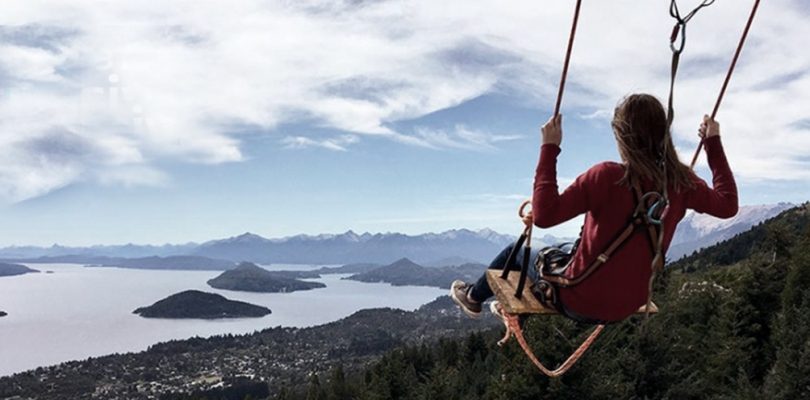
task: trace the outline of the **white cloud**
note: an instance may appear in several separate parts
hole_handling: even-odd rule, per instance
[[[103,183],[109,185],[122,185],[126,187],[143,186],[163,186],[168,183],[169,177],[163,172],[153,168],[142,166],[135,166],[137,167],[117,168],[111,170],[107,169],[101,169],[96,172],[99,180]]]
[[[43,49],[17,46],[0,45],[0,64],[3,70],[11,73],[13,77],[22,80],[46,82],[55,82],[60,80],[54,67],[64,62],[64,57],[60,54]]]
[[[17,200],[39,195],[82,179],[103,179],[93,173],[100,164],[114,176],[155,170],[153,161],[165,158],[209,164],[244,160],[233,126],[252,126],[270,132],[281,123],[302,121],[359,135],[370,135],[426,147],[483,150],[514,136],[494,136],[466,126],[446,131],[423,127],[408,133],[392,130],[392,122],[417,118],[496,90],[525,99],[527,106],[546,110],[553,104],[573,6],[572,2],[499,1],[323,1],[311,2],[246,0],[237,2],[175,0],[171,1],[105,2],[78,0],[70,2],[7,0],[0,18],[0,150],[0,197]],[[763,4],[719,115],[734,172],[744,178],[810,180],[810,130],[806,124],[810,92],[810,53],[799,51],[810,32],[800,0]],[[668,36],[671,24],[665,3],[624,0],[584,4],[563,107],[587,118],[608,118],[618,98],[635,90],[666,96],[669,62]],[[747,14],[747,7],[718,2],[692,19],[676,94],[678,113],[674,132],[681,148],[696,143],[694,131],[701,115],[711,108]],[[86,145],[73,152],[45,153],[29,144],[40,142],[55,130],[69,132]],[[351,142],[303,135],[281,139],[282,145],[345,150]],[[155,177],[122,180],[133,184],[163,181]]]
[[[462,125],[457,125],[451,130],[436,129],[424,127],[417,127],[412,138],[419,141],[422,146],[436,149],[447,148],[479,151],[496,150],[496,143],[515,140],[522,138],[522,136],[516,135],[504,135],[492,134],[478,130]]]
[[[338,137],[319,140],[312,139],[304,136],[288,136],[282,139],[281,142],[286,148],[295,149],[302,149],[312,147],[318,147],[335,151],[346,151],[348,146],[352,144],[357,143],[359,139],[353,135],[343,135]]]

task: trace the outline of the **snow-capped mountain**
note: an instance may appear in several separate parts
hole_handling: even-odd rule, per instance
[[[364,262],[389,263],[404,257],[427,264],[443,264],[450,260],[460,260],[480,262],[487,262],[505,246],[515,240],[513,236],[501,234],[489,229],[475,231],[467,229],[455,229],[439,233],[429,233],[418,235],[408,235],[400,233],[366,233],[360,234],[350,231],[341,234],[301,235],[278,239],[265,239],[252,234],[244,234],[236,237],[206,242],[193,251],[194,255],[238,261],[245,260],[262,263],[327,263],[334,264]]]
[[[27,246],[11,246],[0,249],[0,257],[4,259],[31,259],[41,257],[48,257],[70,255],[79,255],[83,256],[136,258],[156,256],[163,257],[175,256],[188,254],[199,245],[195,243],[155,245],[137,245],[132,243],[121,245],[98,245],[87,247],[72,247],[55,244],[49,247]]]
[[[250,233],[200,244],[190,243],[181,245],[143,246],[130,244],[118,246],[65,247],[57,245],[50,247],[9,247],[0,249],[0,259],[33,259],[39,257],[79,256],[91,259],[95,257],[116,257],[123,258],[191,255],[238,262],[329,264],[370,263],[388,264],[404,257],[425,265],[441,266],[476,262],[488,264],[503,248],[516,240],[515,236],[499,233],[489,229],[474,230],[454,229],[443,232],[412,235],[397,233],[357,233],[352,231],[336,234],[302,235],[271,239]],[[705,215],[690,212],[679,225],[668,254],[669,260],[676,260],[696,250],[730,238],[764,220],[772,217],[793,206],[789,202],[770,205],[743,206],[734,218],[722,220]],[[574,238],[560,238],[550,235],[540,236],[533,237],[532,245],[537,248],[576,240]]]
[[[706,214],[702,214],[690,211],[679,224],[671,243],[667,259],[674,261],[699,249],[707,247],[730,238],[749,229],[753,226],[767,219],[771,218],[788,209],[795,206],[790,203],[776,203],[778,204],[741,206],[737,215],[729,219],[719,219]]]
[[[488,228],[484,228],[476,232],[476,234],[487,239],[494,243],[498,244],[504,247],[514,242],[517,239],[513,236],[505,234],[501,234],[492,230]]]
[[[158,256],[189,255],[232,261],[249,261],[259,263],[296,263],[341,264],[363,262],[387,264],[404,257],[426,264],[446,263],[452,260],[467,262],[489,262],[501,249],[515,240],[513,236],[498,233],[490,229],[473,230],[465,229],[454,229],[443,232],[409,235],[394,232],[382,233],[357,233],[351,230],[338,234],[298,235],[272,239],[248,232],[228,238],[208,241],[201,244],[190,243],[185,245],[143,246],[129,244],[121,246],[67,247],[56,245],[49,247],[9,247],[0,249],[0,259],[36,259],[40,257],[55,257],[80,256],[76,259],[90,260],[94,257],[116,257],[120,258]]]

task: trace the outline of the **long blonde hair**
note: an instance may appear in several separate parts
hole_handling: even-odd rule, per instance
[[[619,183],[629,185],[631,180],[638,182],[647,180],[659,183],[666,182],[677,191],[694,187],[693,174],[690,169],[679,160],[668,131],[666,112],[658,99],[648,94],[633,94],[624,98],[614,110],[614,117],[611,123],[621,157],[626,167],[625,174]]]

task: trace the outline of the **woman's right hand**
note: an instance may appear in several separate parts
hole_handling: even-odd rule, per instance
[[[699,136],[703,139],[707,139],[714,136],[719,136],[720,132],[719,123],[707,115],[704,115],[703,122],[700,126],[699,131]]]
[[[553,116],[541,127],[542,144],[554,144],[560,146],[562,138],[562,115],[555,116],[557,117]]]

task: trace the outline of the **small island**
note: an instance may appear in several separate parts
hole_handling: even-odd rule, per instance
[[[247,262],[242,262],[236,268],[224,272],[215,278],[208,281],[208,285],[214,288],[227,290],[270,293],[285,292],[291,292],[301,290],[307,290],[327,287],[323,283],[317,282],[309,282],[283,276],[264,269],[254,264]]]
[[[0,263],[0,277],[22,275],[28,273],[36,273],[40,272],[40,271],[26,267],[25,265],[4,263]]]
[[[148,318],[193,319],[208,319],[262,317],[271,313],[271,310],[265,307],[239,301],[230,300],[221,295],[194,290],[189,290],[172,295],[149,306],[136,309],[133,313]]]
[[[8,315],[6,312],[2,311],[0,311],[0,317],[4,317]]]

